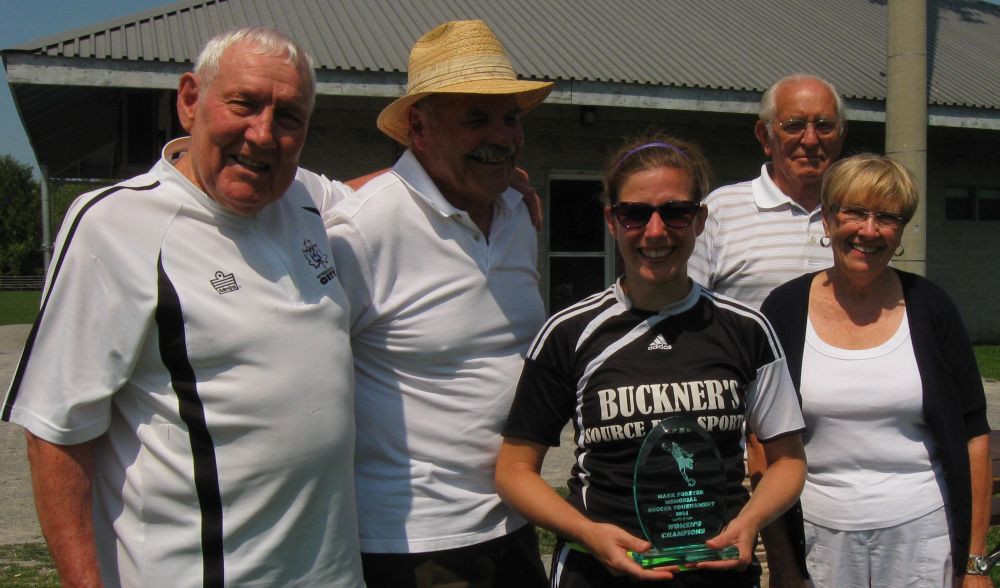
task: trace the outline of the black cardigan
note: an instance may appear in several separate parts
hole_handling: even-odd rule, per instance
[[[911,273],[895,270],[901,281],[911,339],[923,389],[923,411],[925,420],[937,447],[947,490],[953,531],[951,541],[955,574],[964,574],[970,545],[971,511],[971,475],[966,441],[989,432],[984,391],[981,378],[969,338],[957,309],[944,290],[926,279]],[[786,354],[788,367],[796,389],[800,386],[810,286],[816,273],[809,273],[774,289],[760,308],[775,328]],[[796,557],[801,569],[805,571],[804,544],[801,507],[797,504],[785,516],[793,544],[798,546]]]

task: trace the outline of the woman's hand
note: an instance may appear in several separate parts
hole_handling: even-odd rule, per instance
[[[628,555],[627,551],[644,552],[652,547],[650,543],[632,535],[623,529],[614,525],[593,522],[581,530],[579,539],[592,555],[615,576],[628,575],[641,580],[671,580],[679,569],[676,565],[648,569],[644,569]]]
[[[732,545],[739,548],[740,559],[698,563],[696,567],[703,569],[743,569],[751,562],[754,543],[759,530],[771,522],[790,507],[798,497],[804,483],[806,471],[805,458],[800,435],[794,434],[763,442],[763,451],[767,466],[748,502],[736,517],[715,537],[706,542],[709,547],[722,548]]]
[[[584,547],[613,574],[622,575],[627,574],[638,579],[653,580],[669,580],[678,569],[674,566],[645,570],[628,555],[627,551],[646,551],[652,546],[615,525],[594,522],[575,509],[554,491],[540,476],[540,468],[548,448],[535,442],[515,437],[505,437],[502,443],[495,468],[495,483],[501,498],[530,521]]]
[[[717,535],[706,542],[706,546],[716,549],[721,549],[732,546],[736,547],[739,551],[739,559],[699,562],[693,566],[700,569],[713,570],[743,570],[751,563],[754,546],[758,530],[755,525],[749,524],[744,517],[738,517],[732,521]]]

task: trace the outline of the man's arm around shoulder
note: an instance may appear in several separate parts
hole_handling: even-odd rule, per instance
[[[102,585],[93,530],[92,515],[93,462],[90,442],[74,445],[57,445],[44,440],[26,431],[27,450],[32,476],[32,484],[39,522],[64,587],[96,587]]]

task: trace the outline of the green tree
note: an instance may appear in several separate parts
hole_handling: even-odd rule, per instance
[[[111,185],[118,180],[97,181],[85,183],[62,183],[58,179],[50,182],[50,204],[53,240],[60,229],[69,207],[80,195]]]
[[[43,274],[41,246],[42,237],[39,192],[39,184],[33,179],[31,166],[22,163],[7,155],[1,155],[0,160],[0,275],[39,275]]]

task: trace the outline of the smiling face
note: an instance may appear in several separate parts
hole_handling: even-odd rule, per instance
[[[889,212],[903,215],[890,203],[854,195],[850,195],[842,204],[842,211],[830,212],[824,209],[824,223],[833,255],[835,268],[856,283],[868,283],[884,271],[893,257],[901,242],[905,224],[897,227],[879,226],[872,214],[862,222],[850,221],[843,209],[860,209],[876,212]]]
[[[609,206],[604,211],[608,228],[617,245],[625,266],[625,289],[635,306],[647,310],[656,310],[687,295],[689,288],[687,276],[687,262],[694,248],[696,239],[704,228],[707,212],[704,206],[700,208],[692,223],[684,228],[668,228],[658,213],[653,213],[643,228],[625,229],[615,218]],[[669,201],[692,201],[693,185],[686,171],[667,167],[654,167],[635,172],[625,179],[618,192],[618,203],[632,202],[659,205]]]
[[[177,164],[177,169],[209,196],[227,209],[242,215],[252,215],[282,197],[294,178],[307,133],[312,97],[307,72],[288,62],[285,56],[255,54],[255,46],[244,43],[231,46],[220,59],[218,72],[206,85],[192,72],[182,76],[178,92],[178,111],[181,123],[192,137],[188,153]]]
[[[494,200],[508,187],[523,146],[524,137],[516,97],[510,95],[436,94],[410,109],[410,138],[414,154],[445,198],[455,207],[469,212],[491,206]]]
[[[817,191],[823,175],[840,154],[845,135],[841,129],[822,137],[812,125],[808,125],[800,134],[787,133],[779,124],[792,119],[813,123],[820,120],[838,121],[837,102],[828,87],[813,78],[789,82],[778,89],[775,98],[776,113],[773,122],[758,121],[755,128],[755,134],[765,153],[772,161],[771,176],[777,186],[786,194],[796,200],[811,190]]]

